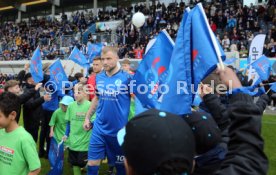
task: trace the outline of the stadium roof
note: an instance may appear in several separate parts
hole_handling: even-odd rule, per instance
[[[43,3],[47,2],[47,0],[1,0],[0,3],[0,11],[2,10],[6,10],[15,8],[15,6],[18,6],[22,4],[28,6],[28,5],[32,5],[36,4]]]

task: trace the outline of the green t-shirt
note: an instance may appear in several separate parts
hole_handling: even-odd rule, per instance
[[[58,108],[53,114],[52,116],[49,124],[50,126],[54,126],[54,137],[57,141],[58,143],[61,142],[62,138],[65,134],[66,126],[65,114],[67,113],[63,112],[61,108]]]
[[[20,126],[15,130],[11,132],[8,133],[4,130],[0,130],[0,175],[26,175],[30,172],[40,168],[41,164],[37,153],[36,146],[36,145],[32,137],[24,128]]]
[[[74,151],[88,151],[88,147],[91,133],[91,130],[87,131],[86,132],[83,128],[83,124],[85,120],[86,114],[89,109],[90,105],[90,102],[86,100],[81,104],[78,104],[76,101],[70,104],[68,107],[66,114],[65,119],[70,122],[70,133],[68,138],[69,142],[69,148]]]

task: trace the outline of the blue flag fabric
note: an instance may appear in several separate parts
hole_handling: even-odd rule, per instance
[[[168,72],[172,75],[167,81],[169,89],[168,93],[165,94],[162,101],[160,109],[169,112],[180,115],[191,113],[192,98],[191,87],[192,78],[191,75],[191,60],[189,56],[191,54],[189,45],[191,38],[190,36],[191,20],[187,21],[189,14],[189,10],[185,10],[180,26],[178,30],[177,36],[171,58],[170,68],[168,69],[172,72]],[[188,87],[183,89],[179,87]],[[181,107],[178,106],[181,105]]]
[[[272,84],[271,85],[270,87],[273,92],[276,92],[276,82]]]
[[[163,96],[162,92],[165,91],[161,86],[169,82],[172,76],[172,72],[170,69],[170,62],[174,44],[167,32],[163,30],[156,38],[156,41],[148,51],[141,62],[133,78],[136,84],[133,89],[134,94],[145,108],[151,108],[160,109],[160,101],[162,101],[162,96]]]
[[[48,159],[51,167],[54,167],[57,157],[58,153],[57,155],[58,151],[58,144],[55,138],[53,136],[51,139],[49,152],[48,155]]]
[[[192,66],[193,74],[192,74],[194,86],[195,86],[195,93],[197,90],[197,88],[201,81],[207,76],[216,68],[218,62],[218,58],[215,47],[218,47],[218,52],[221,56],[222,61],[226,60],[225,59],[225,55],[223,50],[219,43],[215,37],[213,32],[211,30],[209,25],[207,21],[207,18],[204,12],[202,5],[199,3],[191,10],[189,14],[191,15],[192,24],[191,33],[191,40],[192,46],[191,44],[192,54]],[[214,40],[211,40],[213,36]]]
[[[41,53],[39,47],[37,47],[33,54],[32,58],[31,59],[30,68],[30,72],[32,76],[34,81],[37,83],[41,82],[43,79],[43,73],[42,66]]]
[[[238,59],[236,58],[229,58],[225,59],[224,63],[228,65],[235,63],[235,61]]]
[[[52,137],[51,142],[48,158],[50,163],[51,169],[48,174],[49,175],[62,175],[63,171],[64,155],[64,144],[62,141],[59,145],[57,142],[54,137]]]
[[[253,88],[251,87],[243,87],[239,88],[233,89],[234,90],[230,92],[232,93],[228,92],[228,94],[232,94],[241,93],[247,94],[254,97],[260,96],[265,93],[265,91],[264,87],[259,87],[256,91],[254,87]]]
[[[85,67],[86,68],[88,63],[87,59],[79,50],[76,46],[75,46],[71,53],[69,57],[69,59],[73,61],[82,67]]]
[[[53,83],[55,87],[53,88],[58,88],[54,90],[62,90],[62,81],[67,82],[68,80],[67,76],[63,68],[60,60],[59,59],[57,60],[49,67],[50,73],[50,79],[51,83]]]
[[[270,72],[271,68],[269,59],[265,56],[263,56],[261,57],[252,63],[252,69],[253,67],[258,74],[260,79],[263,80],[267,80],[269,78],[270,74]]]
[[[88,49],[87,56],[88,54],[89,63],[92,63],[94,58],[97,56],[100,56],[101,54],[102,49],[103,45],[101,43],[93,44],[89,42],[87,47],[88,47],[87,51]]]
[[[265,88],[263,87],[259,87],[258,90],[254,96],[254,97],[261,96],[263,94],[265,94]]]
[[[197,106],[198,107],[202,101],[201,97],[197,94],[197,96],[196,94],[193,102],[193,106]]]

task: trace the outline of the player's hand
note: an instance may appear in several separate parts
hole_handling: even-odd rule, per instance
[[[41,86],[42,88],[42,83],[39,83],[35,86],[35,90],[38,91]]]
[[[84,130],[89,131],[92,127],[90,120],[87,118],[86,117],[83,125]]]
[[[65,142],[66,141],[68,137],[65,135],[62,137],[62,140]]]
[[[53,137],[54,136],[54,132],[50,132],[49,137]]]
[[[29,71],[30,65],[31,64],[27,63],[24,65],[24,69],[27,73]]]
[[[205,84],[200,84],[199,90],[199,94],[202,99],[203,99],[204,96],[213,92],[213,89],[207,85]]]
[[[50,101],[51,100],[51,96],[48,94],[46,94],[43,96],[45,102],[46,101]]]

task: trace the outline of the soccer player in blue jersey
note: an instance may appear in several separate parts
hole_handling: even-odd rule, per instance
[[[131,78],[129,74],[118,67],[118,62],[119,58],[117,54],[117,50],[113,47],[103,47],[101,58],[103,64],[104,70],[96,76],[96,89],[97,95],[93,99],[89,110],[87,113],[85,121],[83,126],[85,130],[90,130],[92,127],[90,120],[91,116],[96,112],[96,118],[93,123],[93,131],[91,136],[88,154],[88,175],[97,175],[101,159],[103,159],[107,156],[110,164],[115,166],[117,174],[121,175],[125,175],[124,158],[121,149],[117,141],[116,136],[119,130],[125,126],[128,120],[130,105],[130,98],[129,85]]]

